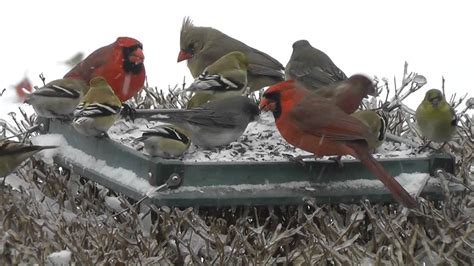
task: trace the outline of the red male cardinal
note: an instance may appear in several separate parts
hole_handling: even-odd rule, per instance
[[[107,46],[98,49],[78,64],[64,76],[64,78],[79,79],[83,80],[88,84],[91,79],[97,76],[101,76],[105,78],[121,101],[123,102],[135,95],[144,85],[145,77],[144,57],[142,44],[138,40],[128,37],[119,37],[115,42]]]
[[[376,176],[381,180],[399,202],[410,208],[414,208],[418,205],[416,201],[383,167],[380,163],[373,158],[369,151],[367,140],[370,138],[370,129],[356,118],[349,115],[336,105],[334,99],[322,97],[305,89],[296,87],[294,80],[288,80],[272,86],[264,92],[259,108],[265,111],[272,111],[276,122],[276,126],[285,140],[291,144],[304,150],[313,153],[317,156],[344,155],[351,155],[358,159]],[[358,75],[361,79],[363,76]]]
[[[31,92],[33,88],[32,84],[31,83],[27,77],[24,77],[15,87],[17,94],[19,98],[24,98],[25,96],[25,90]]]

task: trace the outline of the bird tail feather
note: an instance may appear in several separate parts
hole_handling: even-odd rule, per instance
[[[355,145],[351,145],[355,151],[359,159],[373,174],[379,178],[382,183],[386,186],[396,200],[404,205],[409,208],[418,208],[418,203],[385,169],[368,151],[362,148],[357,144]]]

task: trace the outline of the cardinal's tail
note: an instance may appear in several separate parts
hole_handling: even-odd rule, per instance
[[[358,158],[373,174],[379,178],[382,183],[386,186],[396,200],[404,205],[409,208],[417,208],[418,204],[416,200],[395,180],[375,158],[368,152],[368,148],[364,149],[363,145],[355,144],[351,146],[355,151]]]

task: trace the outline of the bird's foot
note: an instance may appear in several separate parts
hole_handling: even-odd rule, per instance
[[[107,132],[104,132],[100,133],[100,134],[96,136],[96,138],[101,139],[105,139],[109,138],[110,140],[110,138]]]
[[[443,149],[447,143],[448,142],[443,142],[441,146],[435,150],[438,152],[443,152]]]
[[[70,115],[57,115],[57,117],[53,118],[62,123],[70,123],[73,119],[74,118],[72,114]]]
[[[430,146],[431,142],[432,141],[428,141],[428,142],[421,146],[420,147],[418,151],[418,153],[420,153],[426,149],[428,147],[432,147]]]
[[[306,164],[303,159],[312,158],[314,158],[314,155],[301,155],[295,156],[288,154],[281,154],[283,155],[288,158],[288,159],[290,162],[297,163],[302,166],[306,166]]]
[[[343,157],[341,156],[336,156],[334,157],[330,157],[329,160],[331,160],[335,162],[339,168],[342,168],[344,165],[341,159]]]
[[[122,105],[122,110],[121,108],[120,115],[127,120],[131,120],[133,123],[136,117],[136,110],[128,104],[124,103]]]

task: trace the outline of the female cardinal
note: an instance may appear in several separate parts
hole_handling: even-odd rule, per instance
[[[374,96],[376,95],[376,90],[371,80],[363,75],[357,74],[345,80],[323,87],[319,88],[318,90],[312,91],[314,93],[325,98],[329,98],[333,100],[337,106],[347,114],[350,114],[357,110],[360,105],[361,101],[369,95]],[[298,87],[306,89],[308,87],[302,85],[296,80],[296,87]]]
[[[80,79],[88,83],[93,78],[97,76],[101,76],[105,78],[107,82],[112,88],[121,101],[123,102],[135,95],[144,85],[145,77],[144,57],[142,44],[138,40],[127,37],[120,37],[113,43],[96,50],[67,73],[63,78]]]
[[[283,80],[283,72],[284,68],[282,64],[269,55],[249,46],[244,43],[225,34],[216,29],[209,27],[198,27],[194,25],[190,19],[186,17],[183,21],[180,36],[180,50],[177,61],[179,62],[187,60],[187,65],[193,77],[196,78],[203,72],[206,67],[210,65],[223,56],[234,51],[240,51],[246,55],[249,63],[248,68],[248,85],[251,91],[255,91]]]
[[[276,126],[285,140],[291,144],[306,151],[313,153],[317,156],[336,155],[351,155],[358,159],[375,175],[383,182],[397,200],[409,208],[413,208],[417,206],[416,200],[386,171],[381,164],[374,159],[370,153],[367,141],[370,137],[370,129],[356,118],[349,115],[336,105],[333,99],[320,96],[302,88],[296,88],[294,80],[288,80],[272,86],[264,92],[259,108],[265,111],[272,111],[276,122]]]

